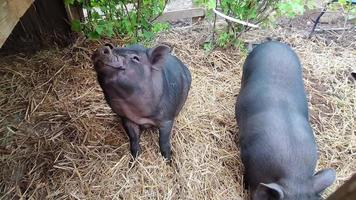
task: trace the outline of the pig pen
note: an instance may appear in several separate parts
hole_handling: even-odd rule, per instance
[[[235,143],[238,130],[234,116],[234,103],[240,87],[241,69],[247,53],[232,48],[218,49],[207,55],[201,46],[208,33],[205,29],[196,30],[188,29],[175,30],[159,35],[155,42],[162,42],[171,46],[173,51],[191,70],[193,81],[188,99],[174,126],[172,137],[173,162],[171,166],[165,163],[159,151],[157,131],[152,130],[144,131],[141,137],[142,154],[132,164],[129,148],[128,138],[120,125],[120,121],[107,105],[97,82],[90,58],[92,52],[100,43],[88,42],[80,39],[70,48],[45,50],[29,56],[19,54],[1,58],[0,67],[0,126],[0,199],[223,199],[246,199],[248,193],[243,190],[243,168],[239,155],[239,149]],[[337,172],[337,181],[323,193],[323,197],[331,193],[356,171],[356,138],[355,134],[356,86],[355,82],[349,79],[349,73],[355,68],[356,58],[355,41],[347,46],[336,43],[327,44],[320,39],[308,40],[298,33],[280,29],[265,31],[251,31],[241,37],[246,41],[258,41],[268,36],[278,36],[296,50],[304,67],[305,86],[308,94],[311,123],[316,137],[319,151],[318,169],[332,166]],[[113,43],[122,45],[125,41],[113,39]]]

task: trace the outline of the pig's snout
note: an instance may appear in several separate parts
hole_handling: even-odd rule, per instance
[[[110,47],[110,46],[105,45],[105,46],[99,48],[94,52],[92,56],[92,60],[95,62],[100,59],[107,57],[110,57],[112,55],[112,51]]]
[[[112,53],[111,48],[107,46],[104,46],[99,49],[98,50],[99,55],[111,55]]]
[[[114,46],[110,45],[105,44],[105,45],[97,49],[94,53],[92,57],[92,60],[97,67],[97,68],[102,67],[110,67],[121,70],[125,70],[124,64],[123,63],[123,59],[121,56],[117,55],[112,51],[113,47]]]

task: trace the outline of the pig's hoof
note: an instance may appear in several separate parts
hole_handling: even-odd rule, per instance
[[[131,148],[130,151],[131,151],[131,155],[132,155],[134,159],[138,157],[140,154],[141,153],[140,148]]]
[[[171,167],[173,167],[173,166],[172,162],[173,164],[172,159],[168,159],[170,160],[166,160],[165,163]]]
[[[164,158],[165,158],[168,163],[171,162],[171,151],[170,150],[166,150],[166,151],[161,150],[161,153]]]
[[[171,157],[164,157],[165,161],[166,164],[172,167],[172,161]]]

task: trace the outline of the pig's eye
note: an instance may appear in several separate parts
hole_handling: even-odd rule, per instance
[[[140,60],[138,56],[133,56],[132,59],[133,61],[138,63],[139,61],[140,63]]]

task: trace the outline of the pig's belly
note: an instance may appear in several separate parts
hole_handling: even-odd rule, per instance
[[[136,112],[132,110],[128,107],[123,106],[123,107],[116,105],[117,106],[112,106],[112,110],[121,117],[124,117],[137,124],[143,127],[144,128],[150,128],[158,125],[156,121],[155,120],[150,118],[144,117],[140,113],[136,111]]]

